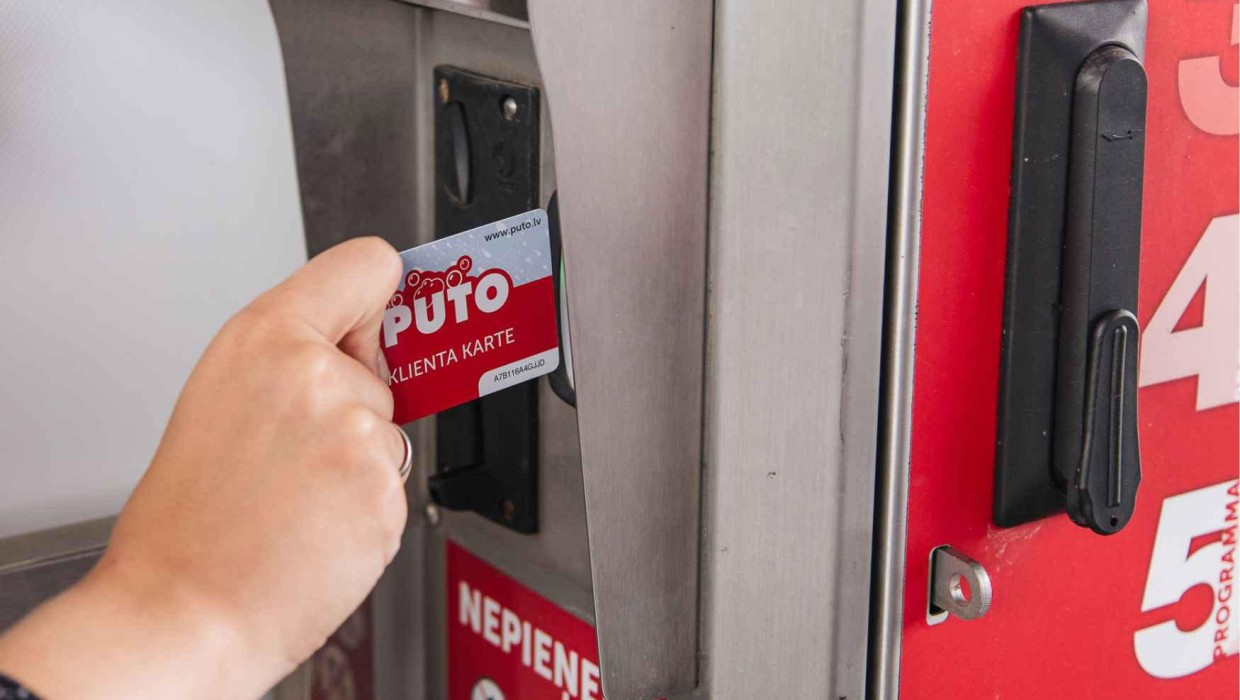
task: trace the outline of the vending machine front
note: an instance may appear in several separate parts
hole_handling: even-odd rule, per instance
[[[18,88],[74,106],[80,93],[122,110],[114,120],[168,166],[144,170],[155,179],[116,181],[107,160],[91,187],[120,195],[89,200],[99,237],[115,245],[115,282],[176,256],[162,227],[134,229],[132,201],[177,220],[196,211],[195,259],[245,262],[225,276],[194,268],[227,296],[202,296],[187,324],[167,373],[143,369],[142,415],[159,417],[205,336],[246,300],[303,260],[349,237],[378,234],[402,250],[531,211],[547,226],[556,371],[407,424],[416,452],[403,548],[369,599],[305,665],[271,692],[275,700],[394,698],[482,700],[650,700],[1130,697],[1236,698],[1240,635],[1233,596],[1240,497],[1240,7],[1231,0],[1098,0],[1031,5],[1015,0],[677,0],[271,0],[271,14],[229,6],[141,13],[143,21],[15,23],[13,46],[73,58],[64,46],[154,45],[178,58],[112,70],[134,80],[106,95],[78,67]],[[115,405],[116,385],[79,383],[68,410],[15,394],[9,417],[18,461],[0,520],[0,626],[80,579],[105,549],[115,512],[158,435],[152,432],[106,460],[47,451],[42,435],[80,405]],[[130,112],[175,68],[184,99]],[[76,223],[28,227],[32,241],[80,240]],[[184,105],[214,146],[184,152]],[[169,174],[188,168],[211,186],[168,193]],[[42,194],[1,213],[39,219]],[[235,153],[236,178],[212,154]],[[20,138],[19,155],[52,142]],[[18,271],[16,291],[40,290]],[[34,152],[13,162],[58,163]],[[17,114],[40,100],[0,104]]]
[[[313,254],[344,237],[378,231],[403,248],[541,207],[549,217],[561,353],[556,373],[414,423],[420,470],[410,482],[411,522],[402,554],[372,599],[373,644],[354,666],[372,671],[375,697],[480,698],[708,698],[1167,697],[1235,697],[1238,632],[1232,597],[1239,502],[1237,412],[1240,381],[1237,5],[1221,0],[1098,0],[1060,3],[809,0],[768,7],[739,2],[302,1],[272,3],[284,51],[308,244]],[[345,666],[348,655],[321,661],[320,679]]]
[[[1037,6],[1016,2],[904,2],[896,171],[892,247],[907,254],[889,282],[888,411],[884,432],[870,690],[877,697],[941,698],[956,697],[1236,697],[1239,641],[1233,594],[1240,495],[1237,426],[1240,385],[1240,225],[1238,177],[1240,7],[1231,2],[1102,0]]]

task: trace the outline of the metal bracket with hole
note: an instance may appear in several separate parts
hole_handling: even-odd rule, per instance
[[[951,614],[964,620],[972,620],[982,616],[989,610],[992,600],[992,588],[989,575],[981,564],[948,546],[942,546],[933,550],[931,558],[931,593],[929,611],[931,615]]]

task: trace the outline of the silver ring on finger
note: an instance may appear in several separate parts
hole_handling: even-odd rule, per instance
[[[405,430],[400,426],[394,424],[400,435],[404,444],[404,455],[403,460],[399,467],[398,474],[403,484],[406,480],[411,472],[413,463],[413,446],[410,438]]]

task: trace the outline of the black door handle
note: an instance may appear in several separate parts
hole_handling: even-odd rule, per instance
[[[1146,5],[1142,0],[1105,0],[1027,8],[1022,15],[1000,394],[998,412],[994,520],[1009,527],[1066,510],[1073,521],[1102,535],[1122,530],[1132,516],[1141,477],[1136,411],[1138,327],[1136,317],[1140,247],[1147,82],[1140,56],[1144,48]]]
[[[1110,44],[1091,53],[1078,73],[1073,102],[1073,132],[1070,151],[1068,206],[1065,226],[1057,377],[1054,461],[1059,482],[1067,486],[1067,510],[1073,521],[1106,535],[1120,530],[1131,517],[1140,476],[1136,418],[1136,367],[1139,330],[1133,313],[1137,305],[1147,84],[1145,71],[1132,51]]]
[[[1112,534],[1125,526],[1132,515],[1141,478],[1136,421],[1136,370],[1138,330],[1135,315],[1122,309],[1106,313],[1095,323],[1089,344],[1083,400],[1080,414],[1065,414],[1063,431],[1057,426],[1056,450],[1064,449],[1066,462],[1055,461],[1058,468],[1071,470],[1066,484],[1067,510],[1072,520],[1101,534]],[[1075,403],[1065,399],[1061,393],[1061,403]]]

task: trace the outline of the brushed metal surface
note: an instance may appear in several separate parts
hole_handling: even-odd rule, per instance
[[[363,235],[380,235],[402,250],[416,242],[416,162],[420,159],[433,161],[433,153],[420,153],[415,145],[413,115],[416,66],[416,9],[386,0],[270,0],[281,44],[291,115],[307,247],[312,256],[341,241]]]
[[[791,0],[774,9],[761,3],[721,0],[716,9],[710,234],[704,507],[704,688],[709,698],[862,698],[864,693],[885,243],[895,5],[854,0]]]
[[[420,205],[429,207],[434,198],[421,185],[420,162],[433,162],[430,146],[419,139],[414,116],[418,85],[417,40],[421,30],[419,9],[387,0],[272,0],[270,4],[281,42],[292,123],[307,249],[313,255],[345,239],[362,235],[381,235],[400,250],[429,239],[434,231],[428,220],[419,219]],[[407,483],[411,513],[401,550],[373,591],[376,697],[422,698],[427,681],[424,590],[425,546],[416,504],[418,490],[426,475],[415,472]],[[410,433],[417,451],[415,470],[433,463],[433,425],[425,420]],[[284,691],[297,696],[299,677],[296,673]]]
[[[899,696],[900,649],[903,609],[910,445],[912,422],[913,358],[915,337],[924,143],[925,104],[929,43],[931,0],[901,0],[899,7],[896,80],[886,298],[883,335],[882,406],[875,522],[875,543],[868,683],[869,697],[888,700]]]
[[[102,518],[0,539],[0,633],[37,606],[71,586],[83,577],[99,558],[106,547],[115,518]]]
[[[534,40],[555,130],[559,184],[590,551],[604,691],[613,700],[652,698],[693,687],[696,682],[698,555],[705,241],[713,4],[708,0],[678,2],[593,0],[573,3],[537,0],[529,7]]]
[[[420,155],[433,153],[432,72],[436,64],[449,64],[527,84],[541,84],[529,31],[511,25],[384,0],[277,0],[273,6],[282,39],[293,115],[309,247],[316,252],[350,236],[376,232],[400,247],[430,241],[434,232],[434,159]],[[374,591],[376,697],[440,698],[446,694],[446,630],[443,553],[444,538],[453,538],[554,602],[592,622],[589,558],[575,412],[551,393],[543,381],[540,390],[541,531],[535,536],[518,535],[472,514],[441,511],[438,527],[427,525],[425,479],[434,462],[434,419],[421,420],[409,427],[417,452],[415,470],[407,485],[411,512],[402,550]],[[554,150],[549,123],[543,123],[541,188],[544,202],[555,188]]]
[[[521,28],[529,28],[526,0],[400,0],[400,1],[429,8],[455,13],[474,18]]]

